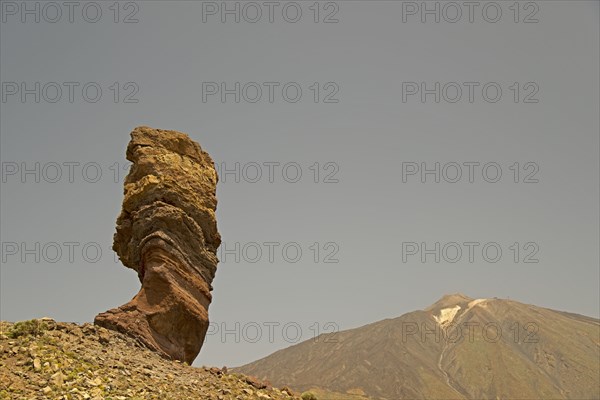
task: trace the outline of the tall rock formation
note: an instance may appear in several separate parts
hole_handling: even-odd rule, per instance
[[[211,157],[184,133],[138,126],[133,132],[125,156],[133,163],[125,180],[122,210],[118,218],[113,248],[125,266],[136,270],[142,286],[138,294],[128,303],[95,316],[95,324],[133,336],[163,356],[191,363],[200,351],[208,326],[208,309],[212,297],[210,293],[218,262],[216,252],[221,240],[215,219],[217,174]]]

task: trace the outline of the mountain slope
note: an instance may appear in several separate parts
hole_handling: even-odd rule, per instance
[[[372,397],[388,399],[493,399],[500,398],[523,399],[600,399],[600,325],[597,319],[499,299],[473,299],[460,294],[445,296],[428,308],[354,329],[325,335],[279,351],[267,357],[236,369],[237,371],[268,379],[276,385],[287,385],[300,391],[316,387],[337,392],[362,392]]]
[[[216,368],[195,368],[181,362],[166,360],[128,336],[89,324],[80,325],[44,319],[20,322],[15,324],[0,321],[0,399],[44,399],[95,400],[110,399],[114,400],[171,399],[262,400],[300,400],[288,391],[271,388],[268,384],[255,379]]]

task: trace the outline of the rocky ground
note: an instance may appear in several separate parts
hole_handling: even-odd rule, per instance
[[[89,324],[62,323],[46,318],[39,320],[25,321],[16,324],[0,321],[0,399],[115,399],[174,399],[261,400],[298,399],[286,388],[280,390],[253,378],[216,368],[196,368],[180,362],[165,360],[133,339],[122,334]]]

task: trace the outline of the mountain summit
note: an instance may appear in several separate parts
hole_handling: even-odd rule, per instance
[[[445,295],[427,308],[346,331],[326,334],[279,351],[265,358],[240,367],[238,371],[266,379],[277,385],[288,385],[299,390],[317,389],[347,395],[359,393],[373,398],[390,399],[595,399],[600,398],[600,320],[503,299],[474,299],[462,294]]]
[[[445,295],[437,301],[430,306],[425,309],[426,311],[431,310],[437,309],[441,307],[442,308],[452,307],[458,305],[463,305],[470,302],[474,300],[474,299],[465,295],[461,293],[455,293],[453,294],[449,294]]]

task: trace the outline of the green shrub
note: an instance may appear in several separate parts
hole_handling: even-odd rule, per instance
[[[316,395],[311,392],[304,392],[301,396],[302,400],[318,400],[316,396]]]
[[[8,333],[9,338],[17,338],[21,336],[27,335],[38,336],[42,334],[47,329],[47,325],[43,321],[32,319],[34,320],[22,321],[18,322],[13,325],[9,328]]]

